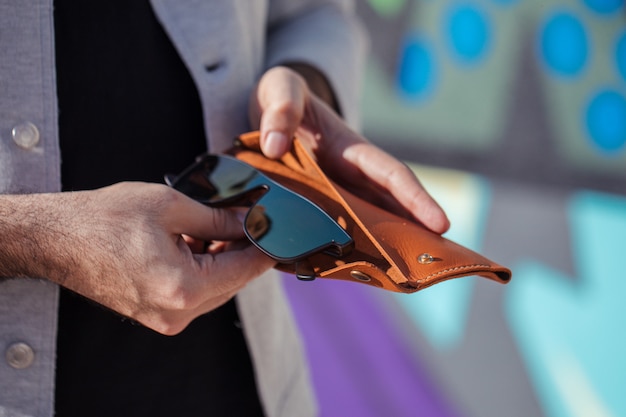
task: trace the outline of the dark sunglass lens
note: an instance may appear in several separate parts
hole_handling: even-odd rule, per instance
[[[175,188],[189,196],[195,199],[207,202],[225,199],[246,191],[252,187],[253,183],[260,175],[257,170],[248,165],[230,157],[207,155],[189,172],[183,175],[183,177],[175,183]]]
[[[307,200],[298,195],[276,186],[271,186],[270,191],[261,198],[247,216],[246,221],[246,231],[249,238],[253,241],[264,251],[274,258],[282,262],[291,262],[326,249],[332,248],[339,253],[353,242],[348,234],[324,212]]]
[[[229,205],[239,205],[252,206],[246,218],[245,231],[251,241],[273,258],[281,262],[295,262],[317,252],[326,250],[336,255],[343,255],[352,244],[352,239],[336,222],[317,206],[299,195],[288,190],[277,184],[249,165],[232,157],[211,155],[206,155],[177,178],[168,180],[168,184],[192,198],[212,206]]]

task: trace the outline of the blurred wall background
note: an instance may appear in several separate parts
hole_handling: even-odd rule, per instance
[[[323,416],[428,416],[497,417],[626,416],[626,234],[626,9],[622,0],[359,0],[358,9],[372,41],[366,73],[362,106],[363,131],[368,138],[412,165],[426,186],[448,212],[454,226],[446,236],[512,268],[514,277],[506,287],[480,278],[465,278],[440,284],[413,295],[397,295],[351,283],[313,281],[307,284],[285,276],[285,283],[303,333]]]

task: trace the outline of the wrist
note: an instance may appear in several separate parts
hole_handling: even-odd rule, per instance
[[[33,194],[29,195],[6,195],[0,196],[0,277],[29,277],[46,278],[59,283],[64,279],[75,258],[70,256],[71,248],[67,233],[62,233],[62,211],[69,209],[66,205],[56,201],[62,196],[59,194]]]

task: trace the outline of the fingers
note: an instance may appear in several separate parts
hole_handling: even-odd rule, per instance
[[[435,232],[441,234],[449,229],[450,223],[445,213],[435,200],[428,193],[411,170],[404,164],[380,149],[368,143],[363,143],[346,148],[344,155],[347,160],[351,161],[360,169],[363,174],[375,183],[383,190],[388,193],[406,210],[418,221],[426,227]]]
[[[216,208],[210,208],[176,191],[172,190],[173,195],[167,209],[163,211],[164,221],[168,226],[169,231],[173,234],[180,235],[186,235],[196,240],[204,241],[223,240],[235,240],[244,237],[241,213],[236,210]]]
[[[194,256],[199,267],[197,274],[194,278],[192,287],[188,289],[191,295],[193,307],[180,312],[188,319],[177,321],[179,331],[186,326],[186,322],[193,318],[211,311],[224,303],[234,296],[250,282],[275,265],[275,261],[264,255],[254,245],[248,245],[231,250],[225,250],[215,254],[199,254]]]
[[[179,333],[195,318],[219,307],[231,298],[251,281],[273,266],[275,262],[263,254],[255,247],[248,243],[244,245],[238,241],[234,244],[221,242],[222,249],[214,253],[190,254],[188,249],[179,251],[178,262],[172,259],[164,265],[157,265],[155,261],[152,266],[161,276],[154,273],[149,274],[149,285],[156,287],[150,290],[149,308],[135,309],[135,314],[129,314],[145,325],[160,333],[171,335]],[[188,241],[180,238],[179,245],[187,245]]]
[[[303,119],[306,102],[310,93],[304,79],[292,71],[286,68],[277,67],[270,70],[263,76],[257,88],[255,97],[260,113],[261,148],[266,156],[270,158],[279,158],[290,149],[292,137]]]
[[[238,209],[217,209],[207,207],[177,192],[181,197],[175,197],[176,202],[167,211],[175,213],[169,222],[170,232],[176,235],[182,235],[182,241],[191,249],[196,265],[199,269],[196,273],[205,278],[197,282],[208,286],[202,290],[211,292],[226,293],[237,290],[250,280],[274,265],[276,263],[257,249],[246,239],[242,224],[242,219],[246,212]]]
[[[218,288],[220,292],[225,293],[238,290],[244,287],[248,282],[257,277],[275,265],[275,261],[264,254],[252,244],[245,244],[227,248],[216,254],[196,255],[202,269],[211,282],[210,285]]]
[[[408,167],[355,133],[327,106],[310,92],[304,79],[289,69],[277,67],[268,71],[259,82],[254,99],[260,119],[261,147],[265,155],[270,158],[279,158],[290,149],[292,136],[300,127],[300,131],[309,129],[321,133],[322,143],[313,143],[323,169],[341,183],[350,183],[354,189],[367,189],[363,182],[373,182],[383,197],[377,199],[386,201],[385,208],[402,215],[407,213],[428,228],[437,233],[444,233],[449,227],[449,221],[441,208],[427,192]]]
[[[221,306],[233,297],[251,281],[273,266],[274,262],[249,244],[243,249],[221,252],[217,255],[205,254],[194,255],[196,268],[189,274],[185,287],[175,291],[175,295],[167,298],[166,308],[158,308],[145,312],[136,319],[161,334],[174,335],[184,330],[192,320]]]

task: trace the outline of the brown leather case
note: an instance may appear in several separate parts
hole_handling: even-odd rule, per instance
[[[322,253],[310,257],[307,264],[316,277],[358,282],[396,292],[412,293],[449,279],[477,275],[502,283],[507,283],[511,277],[511,271],[475,252],[426,229],[420,225],[386,211],[363,200],[337,185],[324,174],[311,154],[296,137],[291,151],[279,160],[266,159],[260,151],[259,132],[252,132],[241,135],[236,141],[236,145],[229,153],[258,169],[271,178],[316,203],[340,224],[352,237],[355,243],[352,251],[341,259]],[[290,273],[296,273],[297,264],[278,264],[275,268]]]

